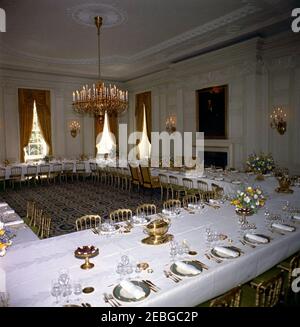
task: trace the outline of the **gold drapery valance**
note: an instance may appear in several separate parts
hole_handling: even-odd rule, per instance
[[[145,105],[146,113],[147,133],[149,141],[151,142],[152,122],[152,118],[151,97],[151,93],[150,91],[142,93],[136,95],[135,118],[136,116],[136,131],[138,132],[142,132],[143,124],[143,105]]]

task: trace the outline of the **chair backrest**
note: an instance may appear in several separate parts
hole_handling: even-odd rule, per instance
[[[5,179],[6,173],[6,169],[4,168],[0,168],[0,179]]]
[[[183,185],[185,188],[186,189],[192,189],[193,187],[193,180],[192,180],[188,178],[183,178],[182,181]]]
[[[31,219],[33,217],[35,210],[35,201],[27,201],[27,209],[26,218]]]
[[[198,200],[196,196],[194,195],[187,195],[185,196],[184,196],[182,200],[183,204],[183,207],[188,207],[188,204],[197,204]]]
[[[179,185],[179,182],[178,177],[171,175],[170,174],[169,179],[170,184],[177,185]]]
[[[207,192],[208,190],[208,184],[205,182],[201,180],[198,180],[197,182],[197,186],[199,191]]]
[[[137,167],[129,165],[132,179],[133,181],[141,183],[140,182],[139,172],[139,168],[137,165]]]
[[[282,286],[283,284],[283,278],[281,270],[278,274],[269,280],[258,285],[256,289],[256,304],[255,302],[256,307],[272,307],[278,304],[280,298]]]
[[[172,199],[165,201],[163,204],[163,208],[165,209],[169,209],[177,207],[181,207],[181,201],[177,199]]]
[[[119,209],[110,213],[110,222],[113,223],[126,221],[130,221],[132,217],[132,211],[129,209]]]
[[[48,217],[50,216],[44,214],[42,218],[41,226],[39,235],[41,239],[42,238],[49,238],[50,234],[51,221],[51,217]]]
[[[211,186],[213,193],[214,191],[215,197],[216,199],[221,198],[222,198],[222,197],[224,194],[224,189],[218,185],[214,183],[212,183]]]
[[[74,167],[74,163],[70,162],[66,162],[65,164],[64,162],[64,171],[71,172],[72,172]]]
[[[53,172],[61,172],[62,170],[62,164],[54,164],[53,167]]]
[[[162,185],[167,185],[169,184],[168,177],[167,175],[163,174],[159,174],[159,178],[161,186]]]
[[[85,171],[85,163],[81,162],[77,163],[76,164],[76,171]]]
[[[41,209],[35,205],[32,225],[35,227],[36,227],[40,228],[42,220],[43,213],[43,209]]]
[[[11,169],[11,176],[20,177],[22,173],[22,168],[17,166],[13,167]]]
[[[142,178],[142,179],[143,184],[150,184],[151,186],[151,175],[149,167],[144,166],[140,165],[140,170]]]
[[[144,213],[147,217],[148,215],[152,215],[156,214],[156,206],[153,204],[143,204],[139,206],[138,206],[136,210],[137,217],[138,216],[140,215],[138,214]]]
[[[89,164],[91,172],[96,172],[97,171],[97,167],[96,163],[90,162]]]
[[[27,175],[36,175],[37,171],[37,166],[27,166]]]
[[[45,173],[46,174],[50,172],[50,166],[48,165],[42,165],[39,167],[40,173]]]
[[[212,300],[209,305],[211,307],[238,307],[240,306],[241,294],[241,287],[236,287],[225,294],[219,297]]]
[[[101,217],[98,215],[86,215],[79,218],[77,218],[75,222],[77,231],[83,230],[85,229],[96,228],[100,226],[101,222]]]

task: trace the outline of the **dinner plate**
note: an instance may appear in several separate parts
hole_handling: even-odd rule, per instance
[[[234,259],[238,258],[241,254],[241,252],[238,248],[231,246],[223,246],[223,248],[227,248],[234,251],[238,253],[237,257],[230,256],[220,252],[216,251],[214,247],[211,251],[211,254],[215,257],[223,259]]]
[[[257,235],[257,236],[265,238],[267,241],[267,243],[265,243],[252,239],[247,237],[247,235],[244,235],[244,240],[249,243],[254,244],[266,244],[270,242],[270,238],[268,236],[261,234],[254,234],[252,235]]]
[[[233,182],[232,180],[232,184],[239,185],[241,184],[241,181],[234,180]]]
[[[174,262],[170,267],[171,272],[179,276],[188,277],[194,277],[198,275],[202,272],[202,267],[198,262],[194,261],[187,260],[183,260],[182,262],[188,265],[190,265],[196,268],[200,272],[197,275],[188,273],[185,273],[181,271],[180,270]]]
[[[136,226],[142,226],[146,225],[150,222],[151,218],[147,217],[142,220],[144,221],[135,220],[136,218],[136,216],[133,216],[132,219],[133,224]]]
[[[131,281],[134,285],[140,288],[144,291],[145,294],[143,298],[137,299],[133,297],[118,284],[113,290],[113,294],[115,298],[123,302],[138,302],[143,300],[149,296],[151,291],[149,287],[144,282],[138,281]]]
[[[115,229],[110,231],[111,230],[103,230],[101,225],[98,229],[99,230],[101,234],[111,234],[115,233],[120,229],[120,225],[114,224],[116,225],[113,225]]]

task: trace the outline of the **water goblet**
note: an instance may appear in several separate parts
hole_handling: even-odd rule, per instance
[[[79,281],[75,282],[74,281],[73,287],[73,291],[75,296],[76,294],[77,298],[76,300],[79,302],[80,302],[80,296],[82,293],[82,286],[80,282]]]
[[[63,269],[59,271],[59,275],[58,280],[59,284],[63,286],[64,287],[69,283],[70,279],[69,273],[68,269]]]
[[[63,297],[66,297],[66,303],[69,303],[69,298],[72,293],[72,286],[69,282],[64,288],[63,295]]]
[[[58,281],[57,280],[53,280],[52,282],[51,291],[51,295],[55,297],[56,299],[57,300],[53,303],[58,304],[59,302],[59,297],[62,293],[62,288]]]

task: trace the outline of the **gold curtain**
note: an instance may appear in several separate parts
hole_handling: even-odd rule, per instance
[[[48,146],[48,154],[52,156],[52,145],[51,124],[51,119],[50,98],[50,91],[38,90],[33,90],[33,95],[36,102],[36,106],[38,119],[42,134],[45,141]]]
[[[116,139],[116,144],[118,144],[118,117],[115,115],[110,115],[112,116],[108,116],[110,129],[110,132],[114,134]],[[98,118],[100,117],[96,116],[95,117],[95,154],[97,154],[96,141],[97,137],[99,133],[102,133],[104,125],[104,115],[102,120]]]
[[[25,154],[24,149],[28,144],[31,136],[33,124],[33,105],[34,101],[33,94],[32,90],[24,89],[18,89],[19,110],[19,114],[20,134],[20,162],[25,162]]]
[[[136,95],[136,106],[135,110],[136,124],[136,131],[141,132],[142,132],[143,124],[143,105],[145,105],[146,113],[147,134],[150,142],[151,142],[152,122],[152,115],[151,110],[152,112],[151,103],[151,91],[142,93]]]

